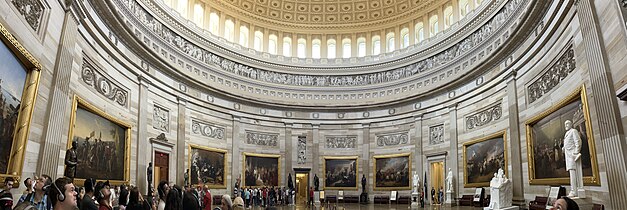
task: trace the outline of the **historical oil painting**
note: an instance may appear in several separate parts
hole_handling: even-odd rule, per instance
[[[78,162],[76,172],[76,178],[84,179],[91,178],[107,180],[128,181],[128,177],[130,164],[130,153],[129,149],[130,141],[130,126],[122,122],[117,120],[87,103],[78,97],[75,97],[70,134],[70,139],[77,142],[77,150]],[[67,148],[72,146],[70,141]]]
[[[198,184],[207,185],[211,188],[226,188],[226,171],[225,167],[226,155],[226,150],[222,150],[195,145],[190,145],[190,158],[189,162],[190,168],[190,178],[191,184],[196,185]]]
[[[375,177],[374,190],[406,190],[410,189],[410,179],[411,163],[410,152],[405,154],[384,155],[378,156],[374,156],[374,167]]]
[[[505,170],[507,169],[507,157],[505,147],[505,132],[501,132],[468,142],[463,144],[464,168],[464,187],[484,187],[488,186],[496,171],[501,168]]]
[[[248,153],[244,153],[245,178],[244,183],[245,186],[279,186],[279,173],[280,163],[279,159],[280,155],[256,154]]]
[[[529,149],[528,153],[530,162],[529,169],[530,184],[569,184],[569,173],[566,169],[564,152],[562,148],[565,132],[565,122],[568,120],[572,122],[572,127],[577,130],[581,139],[581,150],[580,148],[582,169],[585,184],[589,184],[596,185],[600,184],[598,172],[594,142],[592,138],[591,127],[585,91],[585,87],[582,86],[564,100],[548,110],[530,120],[526,123],[527,141]]]
[[[324,189],[338,189],[357,190],[357,173],[358,167],[357,156],[348,156],[346,157],[324,157],[324,171],[325,175],[324,180]]]

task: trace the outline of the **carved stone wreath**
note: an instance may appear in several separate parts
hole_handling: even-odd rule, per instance
[[[484,110],[478,112],[467,117],[466,118],[466,128],[469,130],[478,127],[486,125],[492,121],[500,119],[502,115],[502,106],[501,102],[498,103]]]
[[[225,128],[209,123],[200,121],[195,119],[192,119],[192,133],[197,134],[211,138],[220,139],[220,140],[224,139],[225,129]]]
[[[88,61],[84,60],[82,67],[81,75],[83,82],[93,88],[99,93],[108,99],[113,101],[122,106],[126,107],[128,99],[128,93],[125,88],[117,84],[108,78],[105,74],[98,71],[93,68],[93,67]]]
[[[377,145],[380,146],[391,146],[396,145],[407,144],[409,141],[409,136],[407,132],[403,132],[405,133],[399,133],[385,134],[378,136],[377,137]]]

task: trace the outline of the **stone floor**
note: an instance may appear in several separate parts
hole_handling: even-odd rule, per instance
[[[265,208],[259,207],[249,208],[247,209],[260,210],[266,209],[287,210],[303,210],[307,209],[326,210],[363,210],[388,209],[392,210],[411,209],[409,205],[403,205],[391,204],[393,205],[379,204],[336,204],[338,205],[328,206],[324,205],[320,207],[313,208],[310,206],[305,205],[287,206],[278,206],[270,208]],[[430,206],[425,205],[425,208],[418,208],[417,210],[471,210],[480,210],[483,208],[463,206],[446,207],[438,205]]]

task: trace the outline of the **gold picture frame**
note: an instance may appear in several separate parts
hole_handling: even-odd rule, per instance
[[[326,156],[325,155],[323,164],[323,168],[324,176],[323,174],[324,182],[323,189],[328,190],[357,190],[358,188],[358,175],[359,165],[358,156]],[[355,178],[354,187],[331,187],[327,186],[327,179],[328,181],[327,174],[327,161],[330,160],[354,160],[354,172]]]
[[[374,179],[373,184],[373,189],[376,191],[382,190],[386,191],[393,190],[410,190],[411,188],[411,180],[410,175],[412,168],[412,162],[411,153],[400,153],[402,154],[380,155],[373,156],[373,175]],[[401,179],[407,179],[406,183],[407,182],[406,186],[395,186],[391,187],[381,186],[376,186],[378,185],[377,168],[377,162],[381,159],[386,159],[397,158],[401,157],[407,158],[407,173],[406,177],[401,177]]]
[[[17,62],[21,64],[26,72],[25,81],[22,88],[22,93],[19,97],[21,102],[19,108],[14,130],[12,132],[11,147],[8,156],[6,171],[0,171],[0,182],[4,182],[5,178],[10,177],[15,178],[15,183],[19,183],[22,175],[26,146],[30,129],[31,121],[39,85],[40,75],[42,66],[29,51],[25,49],[21,43],[0,23],[0,38],[8,50],[17,58]],[[14,184],[15,189],[20,185]]]
[[[470,174],[468,171],[468,164],[469,160],[468,159],[467,152],[470,148],[475,146],[480,147],[485,145],[476,145],[479,143],[483,143],[485,144],[490,143],[494,143],[500,139],[498,138],[502,138],[501,142],[503,143],[503,158],[504,160],[502,169],[504,170],[506,176],[508,175],[508,171],[507,144],[506,131],[504,130],[499,132],[491,134],[487,136],[483,137],[463,143],[463,156],[464,178],[464,188],[468,188],[485,187],[489,186],[490,179],[484,182],[475,182],[469,183],[468,179]],[[493,177],[493,173],[499,169],[488,170],[488,174],[483,174],[483,176],[487,176]],[[476,148],[479,149],[486,149],[484,148]]]
[[[535,141],[534,126],[539,123],[544,122],[543,120],[548,117],[558,115],[557,117],[561,117],[567,112],[573,112],[573,117],[578,116],[578,120],[582,118],[584,122],[579,122],[573,121],[573,127],[582,129],[579,133],[586,132],[581,136],[583,141],[584,136],[588,141],[582,142],[582,161],[584,161],[585,153],[583,152],[586,145],[583,143],[587,143],[588,151],[588,155],[586,159],[590,160],[591,175],[586,176],[586,168],[582,168],[584,175],[584,184],[589,185],[600,186],[599,174],[595,144],[592,132],[593,132],[590,118],[585,85],[582,85],[558,103],[547,110],[532,118],[526,121],[526,138],[528,150],[529,183],[532,185],[566,185],[570,183],[568,176],[555,178],[540,178],[536,176],[536,170],[538,166],[535,165],[535,150],[534,145]],[[562,152],[557,143],[555,143],[556,147],[554,155],[559,157]],[[557,138],[563,138],[563,132],[555,135]],[[576,111],[567,110],[570,107],[580,105],[572,110]],[[559,121],[559,125],[563,130],[563,122]],[[551,170],[541,170],[544,171],[553,171]],[[580,107],[580,112],[577,111]],[[562,172],[567,174],[569,172]]]
[[[208,152],[221,153],[223,157],[222,180],[222,184],[211,184],[203,183],[203,185],[207,185],[209,188],[216,189],[226,189],[226,180],[228,172],[227,160],[226,160],[228,152],[227,150],[207,147],[199,145],[191,144],[189,144],[188,148],[189,154],[188,164],[189,174],[190,172],[189,178],[192,186],[198,186],[198,184],[193,184],[192,179],[193,181],[194,173],[192,166],[193,160],[193,153],[194,149],[195,149]]]
[[[124,129],[125,136],[124,149],[125,149],[124,154],[123,161],[125,165],[123,167],[123,179],[97,179],[98,181],[102,181],[109,180],[112,185],[116,185],[129,184],[130,179],[130,175],[131,135],[131,125],[127,123],[117,119],[103,111],[92,105],[77,95],[74,95],[70,123],[67,145],[67,149],[70,149],[72,145],[71,144],[75,137],[75,129],[77,113],[77,109],[82,109],[95,115],[103,118],[120,127]],[[81,169],[77,164],[77,175],[74,180],[74,183],[82,184],[86,178],[95,178],[93,177],[79,177],[78,174]],[[81,162],[80,155],[77,150],[77,154],[79,157],[79,165]]]
[[[281,184],[281,172],[280,174],[281,166],[281,155],[270,154],[266,154],[250,153],[244,152],[243,155],[244,156],[243,163],[244,178],[242,186],[247,187],[255,187],[268,186],[272,186],[270,185],[256,185],[258,184],[252,185],[247,185],[246,181],[247,175],[246,177],[247,165],[247,159],[248,157],[267,158],[271,158],[276,159],[277,165],[276,171],[277,175],[277,181],[276,186],[280,186]]]

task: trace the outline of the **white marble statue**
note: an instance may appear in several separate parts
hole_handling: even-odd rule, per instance
[[[512,184],[510,180],[504,174],[502,169],[498,169],[498,173],[495,173],[493,178],[490,182],[490,203],[488,209],[502,209],[507,208],[512,206],[512,201],[513,193]]]
[[[581,159],[581,152],[580,154],[582,140],[581,139],[578,130],[572,128],[572,122],[569,120],[565,120],[565,128],[566,132],[564,137],[563,150],[565,154],[566,170],[569,172],[571,188],[570,193],[567,195],[570,197],[578,197],[578,190],[583,190],[583,181]]]
[[[417,172],[415,170],[413,176],[412,184],[414,188],[412,193],[418,193],[419,185],[419,176]]]
[[[452,192],[453,188],[453,174],[451,168],[449,168],[448,173],[446,178],[447,188],[447,192]]]

